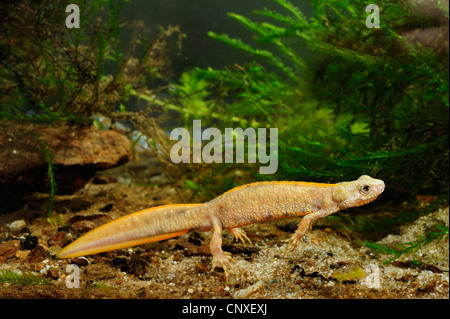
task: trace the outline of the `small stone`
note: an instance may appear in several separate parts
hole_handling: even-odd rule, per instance
[[[30,263],[36,263],[41,262],[48,257],[48,254],[44,247],[40,245],[37,245],[27,256],[25,260],[25,262]]]
[[[48,245],[51,246],[57,246],[61,247],[66,246],[64,245],[68,243],[63,241],[66,237],[66,232],[64,231],[60,231],[57,233],[48,240]]]
[[[99,209],[102,212],[110,212],[114,205],[115,204],[110,203]]]
[[[235,299],[239,299],[246,298],[253,294],[257,291],[263,288],[264,285],[262,281],[260,281],[255,284],[244,289],[241,289],[237,291],[233,294],[233,298]]]
[[[74,223],[72,226],[72,228],[74,232],[83,233],[92,230],[97,227],[96,223],[92,221],[88,221],[85,220]]]
[[[137,254],[132,254],[129,263],[128,262],[129,268],[127,272],[128,273],[137,276],[142,276],[146,271],[146,264],[145,259],[141,257]]]
[[[16,252],[15,257],[22,261],[24,261],[30,252],[30,251],[27,250],[27,251],[20,250]]]
[[[62,249],[60,246],[55,245],[50,247],[49,246],[48,251],[49,255],[53,257],[57,255]]]
[[[209,271],[208,267],[205,266],[205,265],[198,263],[196,263],[196,269],[200,272],[207,272]]]
[[[4,259],[5,260],[11,258],[15,256],[20,247],[20,242],[17,240],[11,240],[0,244],[0,260]]]
[[[103,279],[114,278],[116,275],[115,271],[109,266],[105,264],[91,264],[86,266],[86,275],[92,280],[98,280]]]
[[[37,246],[38,242],[38,237],[30,235],[27,235],[25,239],[21,239],[20,245],[22,250],[31,250],[35,248]]]
[[[123,272],[127,272],[129,268],[128,261],[127,257],[123,256],[116,256],[112,261],[112,266],[115,267],[120,267],[120,270]]]
[[[76,257],[78,258],[71,259],[71,263],[74,264],[75,264],[80,267],[83,266],[87,266],[89,264],[89,260],[85,257]]]
[[[9,226],[10,231],[14,233],[19,233],[23,231],[26,227],[26,222],[23,220],[14,220]]]
[[[187,241],[182,240],[178,240],[175,245],[175,249],[181,250],[188,249],[193,249],[197,247],[194,244]]]
[[[55,280],[59,278],[60,277],[59,274],[58,270],[55,268],[52,267],[48,269],[47,272],[46,276],[51,279],[55,279]]]

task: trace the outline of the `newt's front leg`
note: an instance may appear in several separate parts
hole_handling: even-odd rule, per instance
[[[315,212],[314,212],[304,216],[299,224],[298,228],[297,229],[293,235],[289,238],[290,243],[288,246],[289,251],[290,250],[294,250],[297,246],[300,241],[306,233],[310,230],[312,226],[312,222],[319,218],[327,216],[331,214],[333,212],[323,211],[325,210],[320,210]]]
[[[215,267],[219,265],[223,268],[226,276],[227,281],[228,283],[228,278],[230,274],[238,275],[234,267],[235,262],[230,253],[222,251],[222,225],[219,219],[213,216],[211,217],[212,229],[212,235],[210,243],[210,250],[213,257],[211,272],[214,271]]]

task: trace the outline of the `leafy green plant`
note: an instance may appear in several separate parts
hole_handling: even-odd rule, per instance
[[[192,122],[192,115],[200,116],[204,118],[210,117],[213,110],[213,101],[208,101],[206,100],[210,93],[207,89],[211,86],[211,83],[204,79],[199,78],[193,71],[183,72],[179,80],[179,84],[175,83],[171,85],[171,89],[169,91],[173,96],[180,95],[184,97],[180,99],[180,106],[170,103],[164,106],[165,110],[172,110],[183,114],[184,125],[187,126]]]
[[[430,244],[434,242],[436,246],[445,236],[445,240],[448,240],[449,236],[449,227],[444,225],[436,225],[436,230],[425,233],[425,235],[416,235],[416,240],[412,242],[397,244],[393,247],[388,247],[387,245],[381,244],[371,241],[365,240],[360,243],[365,246],[374,249],[374,252],[378,254],[388,255],[392,255],[392,257],[384,262],[384,264],[390,263],[399,258],[403,256],[410,256],[415,254],[419,250],[423,247]]]
[[[52,1],[46,0],[38,2],[27,0],[19,5],[13,2],[0,2],[0,9],[5,15],[0,26],[0,33],[4,35],[0,41],[0,119],[33,122],[46,124],[57,123],[82,125],[93,123],[92,115],[101,114],[114,118],[123,116],[131,98],[142,92],[153,93],[147,86],[153,80],[161,77],[167,66],[167,44],[166,39],[174,34],[180,33],[178,27],[162,28],[160,36],[155,41],[143,40],[144,32],[134,38],[129,45],[129,51],[124,55],[122,36],[124,27],[119,17],[122,1],[104,0],[88,1],[84,0],[79,3],[82,28],[68,29],[63,22],[66,17],[65,7],[70,1]],[[132,28],[140,27],[137,22]]]
[[[433,49],[409,40],[408,31],[411,26],[420,26],[420,18],[405,4],[382,6],[381,29],[368,29],[365,24],[367,1],[312,1],[313,16],[307,18],[294,4],[286,0],[272,0],[280,6],[280,10],[265,9],[253,12],[259,17],[258,21],[233,13],[228,15],[253,34],[254,43],[246,43],[240,39],[232,39],[228,35],[209,32],[211,37],[249,54],[255,61],[245,65],[234,65],[222,70],[211,69],[196,70],[197,76],[215,84],[207,90],[218,96],[214,111],[218,115],[214,125],[221,127],[233,125],[260,127],[275,127],[279,129],[280,164],[275,179],[326,181],[334,182],[356,178],[363,174],[374,175],[384,180],[388,186],[384,196],[398,203],[414,199],[416,195],[426,193],[439,193],[448,186],[448,120],[449,114],[448,91],[448,53]],[[309,48],[304,55],[300,49],[303,45]],[[204,114],[196,113],[199,118]]]
[[[56,183],[54,175],[55,168],[52,162],[53,155],[49,150],[47,145],[43,140],[38,137],[37,136],[37,140],[39,144],[40,149],[43,154],[44,157],[47,164],[47,174],[49,185],[50,192],[48,209],[48,213],[47,220],[50,222],[52,219],[52,213],[54,197],[56,192]]]
[[[168,90],[169,86],[151,88],[156,80],[160,81],[167,72],[169,59],[169,48],[168,41],[178,35],[178,45],[180,46],[183,35],[177,26],[162,27],[156,39],[150,39],[149,31],[138,21],[132,24],[120,21],[120,10],[122,3],[130,1],[97,0],[91,1],[83,0],[79,2],[81,28],[68,29],[65,24],[66,13],[65,8],[71,1],[38,1],[26,0],[19,3],[12,1],[0,2],[1,17],[0,26],[0,120],[14,121],[19,125],[23,122],[33,122],[45,125],[95,125],[102,129],[109,127],[99,127],[98,117],[107,117],[111,123],[122,121],[143,132],[150,127],[158,125],[152,117],[152,112],[161,110],[154,93]],[[54,174],[55,168],[52,164],[52,155],[41,141],[40,146],[42,155],[46,162],[50,198],[48,212],[49,222],[58,222],[50,216],[56,189]],[[129,111],[143,94],[152,97],[145,109],[138,112]],[[123,42],[123,33],[128,28],[135,31],[136,36],[132,37],[129,44]],[[124,51],[124,47],[128,48],[128,52]]]
[[[210,31],[209,36],[247,54],[253,61],[243,65],[235,65],[222,69],[198,69],[188,75],[198,81],[204,79],[209,83],[207,95],[197,97],[214,111],[214,127],[277,127],[279,131],[279,168],[276,176],[257,176],[264,179],[298,180],[324,182],[336,182],[353,179],[363,174],[373,175],[386,181],[386,190],[377,203],[387,202],[386,208],[396,210],[395,214],[340,216],[347,224],[346,229],[373,237],[381,236],[399,226],[413,221],[448,204],[449,138],[448,134],[449,102],[448,50],[425,46],[410,39],[411,32],[438,23],[448,23],[448,7],[436,8],[443,11],[444,21],[428,18],[425,23],[406,2],[396,5],[380,4],[382,18],[380,29],[368,29],[365,24],[365,9],[370,1],[348,0],[312,1],[313,17],[306,17],[293,1],[273,0],[280,8],[254,11],[255,19],[232,13],[228,15],[251,33],[254,41],[246,43],[241,39]],[[189,182],[195,194],[202,193],[202,187],[209,191],[222,181],[213,183],[211,174],[196,174]],[[390,251],[394,256],[403,255],[428,242],[421,237],[418,242],[406,244]],[[438,199],[425,207],[419,207],[416,197],[420,194],[438,194]],[[205,112],[191,108],[189,118],[204,118]],[[215,104],[211,96],[217,96]]]
[[[52,283],[48,280],[35,275],[29,272],[22,272],[21,274],[13,272],[13,271],[6,270],[2,270],[0,274],[0,282],[13,284],[24,285],[52,285]]]

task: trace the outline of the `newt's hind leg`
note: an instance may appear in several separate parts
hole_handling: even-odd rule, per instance
[[[230,253],[222,251],[222,226],[219,220],[215,217],[211,217],[212,227],[212,235],[210,243],[210,250],[213,257],[211,272],[214,271],[216,266],[221,266],[224,270],[227,282],[230,275],[234,275],[237,277],[239,277],[235,269],[235,265],[236,263]]]
[[[243,243],[244,247],[246,246],[246,241],[250,244],[248,245],[252,245],[252,243],[249,237],[247,236],[245,231],[240,228],[231,228],[227,230],[234,235],[236,242],[240,241],[239,240]]]

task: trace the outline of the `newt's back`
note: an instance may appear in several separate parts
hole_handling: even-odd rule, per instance
[[[344,208],[362,205],[375,199],[384,189],[384,182],[367,176],[361,176],[357,181],[334,184],[299,182],[261,182],[249,184],[235,188],[212,200],[196,210],[203,210],[218,217],[222,223],[223,228],[232,228],[267,220],[307,215],[314,212],[321,211],[325,214],[330,214]]]

